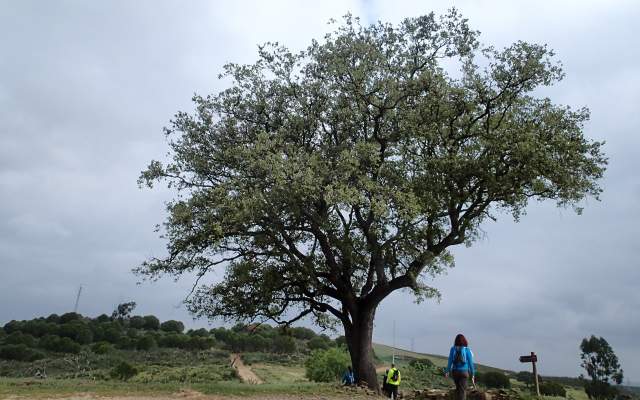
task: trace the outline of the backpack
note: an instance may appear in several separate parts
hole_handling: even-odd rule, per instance
[[[399,372],[398,369],[394,369],[393,373],[392,374],[392,378],[390,378],[394,381],[397,381],[399,376]]]
[[[455,352],[453,361],[454,365],[459,366],[464,365],[466,362],[466,357],[465,355],[462,347],[456,346],[455,348]]]

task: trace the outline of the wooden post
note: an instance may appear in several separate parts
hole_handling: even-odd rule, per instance
[[[524,363],[526,362],[530,362],[532,363],[533,375],[536,391],[537,396],[540,397],[540,393],[538,375],[536,366],[537,358],[536,354],[533,352],[531,352],[530,355],[524,356],[520,356],[519,360]]]
[[[531,352],[532,365],[534,378],[535,385],[537,396],[540,397],[540,393],[538,375],[536,365],[537,358],[534,352]]]

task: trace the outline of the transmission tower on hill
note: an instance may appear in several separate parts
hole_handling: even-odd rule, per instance
[[[77,295],[74,308],[74,313],[77,313],[79,302],[82,290],[82,285],[80,285]]]

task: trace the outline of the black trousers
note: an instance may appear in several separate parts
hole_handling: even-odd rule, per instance
[[[452,371],[452,376],[455,383],[456,388],[455,395],[455,400],[465,400],[469,374],[465,371],[456,371]]]
[[[387,385],[390,397],[389,398],[393,399],[397,399],[398,395],[398,385],[389,384]]]

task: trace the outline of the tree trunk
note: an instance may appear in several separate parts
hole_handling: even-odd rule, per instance
[[[349,350],[352,363],[357,382],[366,382],[367,386],[379,393],[379,386],[373,358],[372,339],[373,327],[373,323],[375,315],[375,309],[369,310],[361,310],[358,315],[353,318],[353,323],[349,327],[345,325],[345,337]]]

